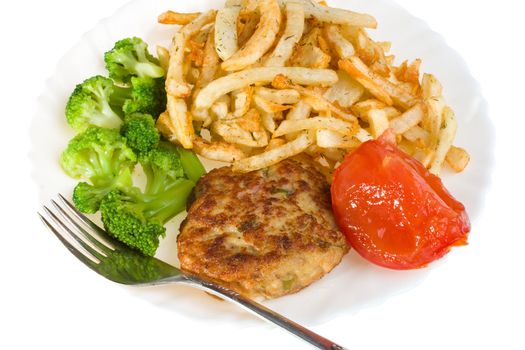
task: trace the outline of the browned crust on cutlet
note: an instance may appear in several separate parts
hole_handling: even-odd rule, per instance
[[[195,191],[195,200],[190,207],[187,218],[181,226],[181,232],[178,238],[178,252],[182,268],[198,275],[205,276],[248,296],[271,298],[298,291],[321,277],[337,265],[348,249],[344,236],[337,229],[331,210],[329,186],[324,177],[313,166],[292,160],[285,160],[266,169],[243,174],[232,172],[231,167],[215,169],[200,179]]]

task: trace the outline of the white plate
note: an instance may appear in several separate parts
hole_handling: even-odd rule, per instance
[[[393,42],[392,51],[399,60],[419,58],[423,59],[422,72],[433,72],[445,87],[445,96],[458,117],[459,129],[456,144],[468,149],[472,157],[470,165],[464,173],[458,175],[444,174],[444,181],[451,192],[466,205],[474,227],[484,201],[484,195],[488,187],[493,163],[491,150],[493,137],[484,101],[477,84],[471,76],[465,63],[457,53],[447,46],[441,37],[429,29],[426,24],[412,16],[394,3],[386,0],[358,1],[331,0],[330,5],[372,14],[378,19],[379,29],[371,32],[372,38]],[[32,153],[33,177],[38,185],[40,201],[46,203],[58,193],[70,195],[76,182],[64,175],[58,165],[58,157],[74,133],[67,125],[64,116],[64,107],[68,97],[76,84],[95,74],[105,74],[102,55],[119,39],[130,36],[139,36],[149,43],[152,50],[156,44],[168,45],[173,28],[155,23],[157,15],[168,9],[191,12],[220,7],[224,1],[175,2],[171,0],[137,0],[128,4],[113,16],[102,21],[90,31],[62,58],[54,75],[49,79],[46,89],[39,101],[38,110],[32,125]],[[390,296],[413,288],[424,281],[427,275],[447,262],[446,258],[423,270],[399,272],[383,269],[369,264],[352,251],[333,272],[299,293],[268,302],[270,307],[306,325],[315,325],[336,317],[341,313],[353,313],[363,307],[384,301]],[[206,323],[229,320],[254,322],[241,311],[236,312],[231,306],[217,301],[196,290],[185,287],[174,286],[145,290],[129,289],[137,297]],[[178,264],[176,257],[176,232],[181,215],[168,227],[168,236],[161,244],[157,256],[173,264]],[[450,254],[462,254],[460,248]],[[214,164],[206,163],[208,168]]]

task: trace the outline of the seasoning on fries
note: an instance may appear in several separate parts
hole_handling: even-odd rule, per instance
[[[417,159],[433,173],[438,174],[446,163],[456,172],[464,170],[470,159],[467,151],[453,145],[457,124],[452,109],[446,104],[442,86],[433,74],[420,74],[421,60],[405,61],[396,66],[390,42],[374,41],[366,30],[377,27],[377,22],[371,15],[325,6],[311,0],[227,0],[224,8],[201,13],[182,13],[167,11],[159,16],[158,23],[182,26],[175,29],[171,49],[157,48],[160,63],[167,69],[166,86],[168,97],[167,111],[158,119],[157,126],[166,138],[196,152],[204,158],[232,163],[235,171],[247,172],[265,167],[287,158],[300,155],[309,156],[318,161],[325,174],[332,174],[344,156],[364,142],[377,138],[390,127],[396,135],[399,147]],[[206,130],[206,136],[196,134],[194,128]]]

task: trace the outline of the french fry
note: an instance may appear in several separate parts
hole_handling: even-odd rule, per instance
[[[272,113],[261,112],[261,122],[264,128],[268,131],[273,134],[275,132],[276,128],[275,115],[276,114]]]
[[[394,106],[400,107],[405,110],[415,105],[418,101],[417,97],[414,93],[410,91],[400,84],[395,84],[389,80],[380,75],[376,74],[373,77],[374,81],[390,96],[393,101]]]
[[[447,106],[443,111],[443,125],[440,131],[439,138],[439,142],[436,148],[434,158],[431,163],[429,171],[435,175],[439,175],[442,165],[445,160],[447,154],[452,145],[454,139],[456,134],[457,128],[457,124],[453,110]]]
[[[250,132],[240,127],[238,123],[236,123],[234,119],[229,121],[220,121],[213,123],[212,130],[223,138],[227,142],[235,144],[251,147],[263,147],[267,146],[268,142],[268,137],[266,132],[254,131]]]
[[[386,105],[382,102],[376,99],[366,99],[368,100],[363,100],[359,102],[358,102],[352,106],[351,107],[352,112],[354,113],[361,118],[365,118],[369,110],[374,109],[382,109],[386,108]]]
[[[157,44],[156,50],[159,61],[160,66],[167,72],[169,68],[169,50],[162,46],[158,45]]]
[[[186,44],[186,39],[181,31],[178,31],[173,37],[169,55],[170,59],[166,80],[166,92],[170,95],[178,97],[186,97],[190,95],[192,87],[185,81],[184,74],[184,52]]]
[[[361,142],[366,142],[373,139],[372,135],[370,135],[370,133],[364,129],[363,128],[359,128],[359,129],[354,136],[355,138]]]
[[[365,91],[362,85],[349,76],[345,71],[339,70],[338,69],[337,74],[339,79],[338,82],[331,86],[322,96],[332,103],[337,103],[340,107],[345,108],[349,108],[355,104],[363,95]]]
[[[348,150],[344,150],[336,148],[326,148],[321,150],[320,155],[326,159],[330,164],[330,167],[334,167],[337,162],[342,162]]]
[[[254,34],[260,21],[260,14],[257,12],[249,11],[244,23],[242,26],[242,30],[239,31],[238,39],[238,43],[239,47],[243,47],[246,43]],[[241,21],[238,22],[241,23]],[[256,5],[255,1],[254,2]],[[241,14],[242,16],[242,11]]]
[[[425,148],[417,148],[413,150],[413,152],[412,156],[422,164],[425,168],[429,167],[430,163],[434,157],[435,153],[433,150]],[[418,147],[417,145],[414,146]]]
[[[258,0],[227,0],[225,4],[225,6],[230,6],[239,4],[243,6],[243,11],[246,12],[251,13],[256,11],[258,6]]]
[[[212,160],[223,162],[231,163],[246,157],[246,154],[239,148],[230,143],[219,141],[211,141],[211,142],[199,137],[194,139],[194,151],[199,155],[205,158]]]
[[[370,67],[370,70],[383,76],[388,77],[390,74],[390,68],[387,63],[382,47],[372,40],[367,34],[364,29],[360,29],[357,31],[356,44],[356,48],[357,56],[366,64]]]
[[[391,49],[392,43],[387,41],[382,41],[384,42],[376,42],[376,43],[383,51],[385,53],[389,52]],[[388,60],[387,61],[388,63]]]
[[[232,170],[238,172],[248,172],[264,168],[276,164],[282,160],[286,159],[301,153],[313,143],[312,138],[305,132],[298,137],[296,139],[281,146],[276,147],[270,150],[257,155],[242,159],[234,162],[233,165]]]
[[[180,13],[172,11],[166,11],[158,16],[158,23],[165,24],[181,25],[185,25],[196,19],[201,13]]]
[[[381,110],[386,114],[386,115],[389,120],[393,119],[400,116],[402,113],[394,107],[389,106],[391,107],[386,107]]]
[[[176,141],[175,136],[174,137],[175,133],[174,127],[170,119],[169,115],[167,111],[161,113],[158,118],[156,122],[156,127],[160,134],[164,136],[167,140],[174,142]]]
[[[200,70],[199,69],[195,67],[191,67],[186,74],[186,81],[193,86],[195,85],[195,84],[199,79],[200,74]]]
[[[407,140],[407,139],[400,137],[398,137],[397,145],[399,149],[411,156],[413,156],[418,149],[416,145],[412,142]]]
[[[172,43],[170,50],[170,55],[169,68],[166,77],[166,90],[169,95],[185,98],[191,94],[192,87],[184,80],[184,54],[187,42],[191,36],[195,35],[203,26],[212,21],[215,17],[216,11],[211,10],[205,13],[204,13],[183,27],[173,36]]]
[[[455,172],[462,172],[466,167],[470,161],[470,157],[468,153],[462,148],[451,146],[446,156],[446,161],[451,167]]]
[[[253,99],[254,103],[255,106],[261,111],[265,113],[274,113],[284,111],[292,108],[292,106],[290,105],[282,105],[274,103],[265,99],[259,95],[255,95]]]
[[[317,92],[314,90],[308,89],[293,83],[289,78],[281,74],[279,74],[273,79],[272,84],[275,88],[282,89],[292,88],[296,90],[303,96],[303,100],[312,106],[313,109],[319,111],[332,113],[336,116],[347,121],[357,124],[357,120],[356,117],[342,110],[325,99],[322,94]]]
[[[423,120],[425,113],[425,108],[423,103],[419,103],[407,111],[397,118],[392,119],[390,122],[390,126],[396,134],[402,134],[406,132],[410,129],[418,124]]]
[[[301,100],[289,111],[286,117],[286,120],[297,120],[306,119],[310,116],[312,109],[310,105],[303,100]]]
[[[294,104],[300,101],[300,93],[293,89],[282,89],[280,90],[276,89],[272,89],[264,87],[255,87],[255,95],[259,96],[270,102],[277,104]]]
[[[271,83],[275,76],[282,74],[291,79],[294,83],[308,85],[331,85],[338,81],[337,75],[334,71],[326,69],[311,69],[299,67],[258,67],[233,73],[215,80],[202,89],[195,98],[195,105],[197,109],[207,109],[221,96],[234,90],[243,88],[256,83],[265,84]]]
[[[309,31],[309,33],[302,38],[298,45],[295,46],[294,52],[290,59],[290,65],[312,68],[326,68],[329,66],[331,59],[330,55],[324,52],[319,46],[319,40],[321,32],[320,27],[315,27]]]
[[[267,146],[264,151],[266,152],[273,149],[283,145],[286,144],[286,140],[285,140],[281,138],[272,138],[269,142]]]
[[[433,147],[437,144],[442,123],[443,119],[443,111],[446,106],[446,102],[442,96],[437,97],[432,97],[425,100],[424,102],[427,109],[427,113],[421,123],[423,128],[429,132],[430,136],[430,141],[429,145]]]
[[[194,130],[192,122],[191,114],[188,112],[186,103],[184,99],[178,98],[168,95],[167,98],[167,110],[171,123],[173,126],[173,135],[178,142],[186,149],[190,149],[194,146],[192,140],[194,136]]]
[[[361,142],[354,138],[340,133],[339,132],[325,129],[318,129],[316,132],[316,141],[318,146],[324,148],[354,148],[358,146]]]
[[[207,38],[206,43],[204,47],[204,57],[199,78],[194,88],[198,90],[205,86],[213,80],[219,68],[219,58],[214,48],[214,41],[215,43],[214,35],[214,31],[210,31]]]
[[[228,119],[230,100],[230,99],[229,95],[223,95],[212,105],[210,109],[211,113],[215,118],[219,120],[224,119]]]
[[[329,7],[317,0],[226,0],[223,10],[202,13],[179,13],[168,11],[158,17],[161,23],[184,25],[174,36],[170,51],[158,46],[157,53],[161,66],[167,70],[166,89],[168,96],[167,110],[157,119],[157,128],[166,139],[194,149],[198,154],[210,159],[234,163],[233,171],[249,171],[259,169],[287,158],[311,159],[329,180],[347,152],[363,143],[378,137],[391,127],[399,148],[411,155],[437,175],[446,161],[457,173],[467,166],[470,157],[465,150],[452,146],[457,126],[452,110],[446,105],[441,84],[432,74],[423,74],[420,82],[421,59],[394,65],[394,56],[388,53],[392,43],[373,41],[364,28],[375,28],[377,24],[373,16]],[[200,127],[202,137],[194,135],[193,122]],[[334,71],[326,68],[335,66],[340,69]],[[191,115],[187,110],[191,104]]]
[[[226,7],[218,10],[215,23],[215,49],[219,57],[224,61],[228,59],[238,51],[238,45],[237,22],[241,7],[240,5],[236,5],[232,6]]]
[[[404,61],[401,66],[394,70],[394,74],[399,81],[410,83],[418,86],[420,85],[419,80],[419,70],[422,62],[421,59],[417,59],[412,62],[412,64],[408,65],[408,61]]]
[[[386,112],[382,109],[373,109],[368,111],[367,116],[367,120],[370,126],[370,130],[374,138],[377,138],[382,135],[384,131],[386,131],[389,127],[389,121]]]
[[[422,80],[421,86],[422,90],[422,96],[424,99],[428,99],[434,97],[442,96],[443,92],[443,90],[442,86],[434,75],[430,74],[424,74]]]
[[[424,148],[428,147],[431,145],[430,140],[431,137],[429,132],[422,128],[416,125],[405,132],[403,133],[403,137],[419,146],[419,147]]]
[[[350,76],[356,80],[362,85],[373,95],[378,99],[387,105],[392,105],[393,103],[392,99],[389,94],[385,91],[383,87],[374,80],[373,74],[363,62],[356,56],[352,56],[349,60],[339,60],[339,68],[347,72]]]
[[[336,118],[320,117],[311,118],[300,120],[283,120],[277,129],[273,134],[273,137],[279,137],[288,134],[304,130],[311,130],[324,129],[338,132],[344,135],[353,136],[357,131],[356,125],[350,123]]]
[[[253,91],[252,87],[248,86],[241,89],[232,91],[231,96],[232,97],[231,102],[232,106],[231,107],[233,111],[233,117],[240,117],[247,113],[250,107],[252,101]]]
[[[304,7],[301,1],[293,1],[287,2],[285,6],[286,18],[286,25],[285,30],[270,57],[265,61],[264,66],[272,67],[279,66],[284,66],[285,64],[291,56],[295,46],[300,40],[303,34],[304,28]]]
[[[261,127],[261,117],[259,113],[256,109],[251,109],[244,115],[240,118],[235,118],[233,121],[243,129],[252,132],[259,132],[263,131]]]
[[[328,6],[322,6],[310,0],[302,0],[304,6],[305,18],[314,19],[323,22],[334,24],[342,24],[360,27],[375,28],[377,27],[377,21],[371,16],[367,14],[363,14],[343,9],[327,7]],[[282,7],[288,2],[285,0],[279,0]]]
[[[203,63],[204,57],[204,55],[203,48],[205,44],[204,43],[200,43],[191,39],[189,41],[189,45],[191,49],[190,53],[189,54],[189,59],[192,64],[193,62],[193,66],[197,67],[201,67]]]
[[[226,71],[237,71],[246,67],[254,63],[264,55],[272,45],[279,30],[281,19],[281,12],[277,0],[261,0],[259,3],[259,8],[261,15],[260,23],[251,38],[247,41],[245,45],[228,59],[222,63],[221,68]]]
[[[355,55],[355,49],[351,42],[346,39],[341,33],[339,27],[335,25],[328,25],[325,29],[326,36],[328,40],[337,53],[340,59],[348,59],[354,55]]]
[[[203,122],[208,121],[210,118],[211,120],[210,110],[205,110],[195,111],[192,109],[190,113],[191,113],[192,118],[194,121]],[[209,124],[210,123],[206,124],[209,125]]]

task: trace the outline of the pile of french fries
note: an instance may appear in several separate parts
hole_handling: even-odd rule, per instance
[[[417,159],[434,174],[439,174],[445,162],[456,172],[462,171],[469,162],[469,155],[464,149],[453,146],[457,125],[452,109],[445,102],[441,85],[433,75],[425,74],[420,78],[420,59],[395,65],[389,42],[377,42],[371,39],[366,30],[377,26],[376,20],[370,15],[330,7],[312,0],[227,0],[224,8],[201,13],[180,13],[168,11],[158,17],[160,24],[178,25],[169,50],[158,46],[157,53],[166,71],[167,110],[158,118],[157,127],[166,138],[196,152],[204,158],[231,163],[235,171],[248,172],[266,167],[285,159],[303,154],[313,158],[329,179],[346,154],[364,142],[379,137],[388,127],[394,130],[400,148]]]

